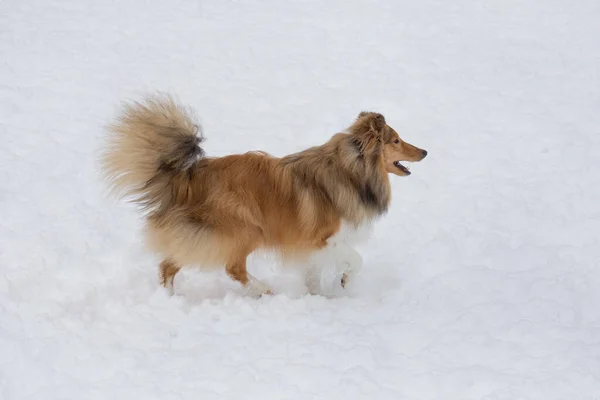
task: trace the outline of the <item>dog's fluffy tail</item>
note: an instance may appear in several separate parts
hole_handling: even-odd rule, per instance
[[[170,95],[161,94],[146,97],[143,101],[124,105],[123,111],[116,121],[109,126],[109,137],[107,149],[103,155],[102,166],[105,177],[109,180],[113,193],[122,196],[130,197],[151,213],[156,213],[165,208],[175,200],[173,196],[180,192],[181,185],[189,185],[190,170],[205,155],[200,145],[203,140],[199,125],[195,122],[192,110],[181,108]]]

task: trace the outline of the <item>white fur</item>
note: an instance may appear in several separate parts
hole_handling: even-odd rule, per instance
[[[252,296],[259,297],[263,295],[263,294],[272,293],[271,288],[266,284],[248,273],[248,281],[246,285],[246,289],[248,293]]]
[[[341,285],[341,279],[344,277],[346,285],[353,280],[357,273],[361,270],[363,263],[362,257],[352,246],[366,239],[370,230],[370,226],[368,225],[357,228],[344,224],[337,234],[328,239],[328,245],[324,248],[316,252],[311,256],[307,270],[306,277],[306,284],[310,293],[314,294],[333,295]],[[325,281],[333,280],[333,284],[329,284]]]
[[[173,296],[174,294],[174,284],[172,280],[167,280],[166,284],[165,285],[165,289],[167,293],[169,296]]]

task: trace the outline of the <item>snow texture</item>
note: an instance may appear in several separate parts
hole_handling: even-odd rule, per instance
[[[385,1],[146,1],[6,0],[0,3],[0,355],[0,399],[125,399],[445,399],[600,399],[600,4],[597,0]],[[207,137],[206,152],[215,156],[261,149],[279,156],[321,143],[350,124],[360,110],[381,111],[404,139],[430,151],[407,178],[393,177],[393,203],[388,215],[374,224],[369,240],[357,247],[365,265],[346,291],[329,297],[309,295],[301,275],[279,269],[269,256],[253,255],[248,269],[275,289],[277,295],[252,300],[222,273],[189,270],[176,278],[174,298],[157,286],[157,258],[146,251],[140,238],[141,220],[133,206],[110,199],[98,172],[98,151],[103,143],[103,127],[115,116],[122,100],[135,100],[153,90],[169,91],[196,109]]]

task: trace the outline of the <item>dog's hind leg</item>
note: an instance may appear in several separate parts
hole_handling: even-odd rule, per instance
[[[272,291],[269,286],[257,279],[248,272],[246,266],[247,261],[246,260],[249,253],[244,252],[244,255],[240,254],[226,264],[226,272],[232,279],[241,283],[248,291],[252,296],[259,297],[265,294],[272,294]]]
[[[172,259],[167,258],[160,263],[159,270],[159,275],[161,283],[168,291],[170,295],[174,295],[174,288],[173,286],[174,278],[177,273],[182,267],[171,260]]]

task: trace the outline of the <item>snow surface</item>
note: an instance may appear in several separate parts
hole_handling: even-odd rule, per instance
[[[7,0],[0,2],[0,212],[0,399],[462,399],[600,399],[600,3],[596,1],[350,1],[145,1]],[[388,215],[374,225],[370,240],[358,248],[366,264],[347,293],[331,298],[308,295],[301,276],[279,270],[269,257],[252,257],[249,270],[279,291],[273,298],[249,299],[221,273],[186,272],[175,279],[177,296],[170,298],[157,286],[156,258],[145,251],[139,235],[141,220],[132,206],[108,198],[98,173],[97,151],[102,144],[102,127],[114,117],[120,102],[154,90],[170,91],[198,111],[207,136],[206,151],[213,156],[258,149],[281,155],[323,142],[348,125],[361,109],[382,111],[404,139],[430,151],[427,159],[412,166],[413,176],[393,179],[393,204]]]

